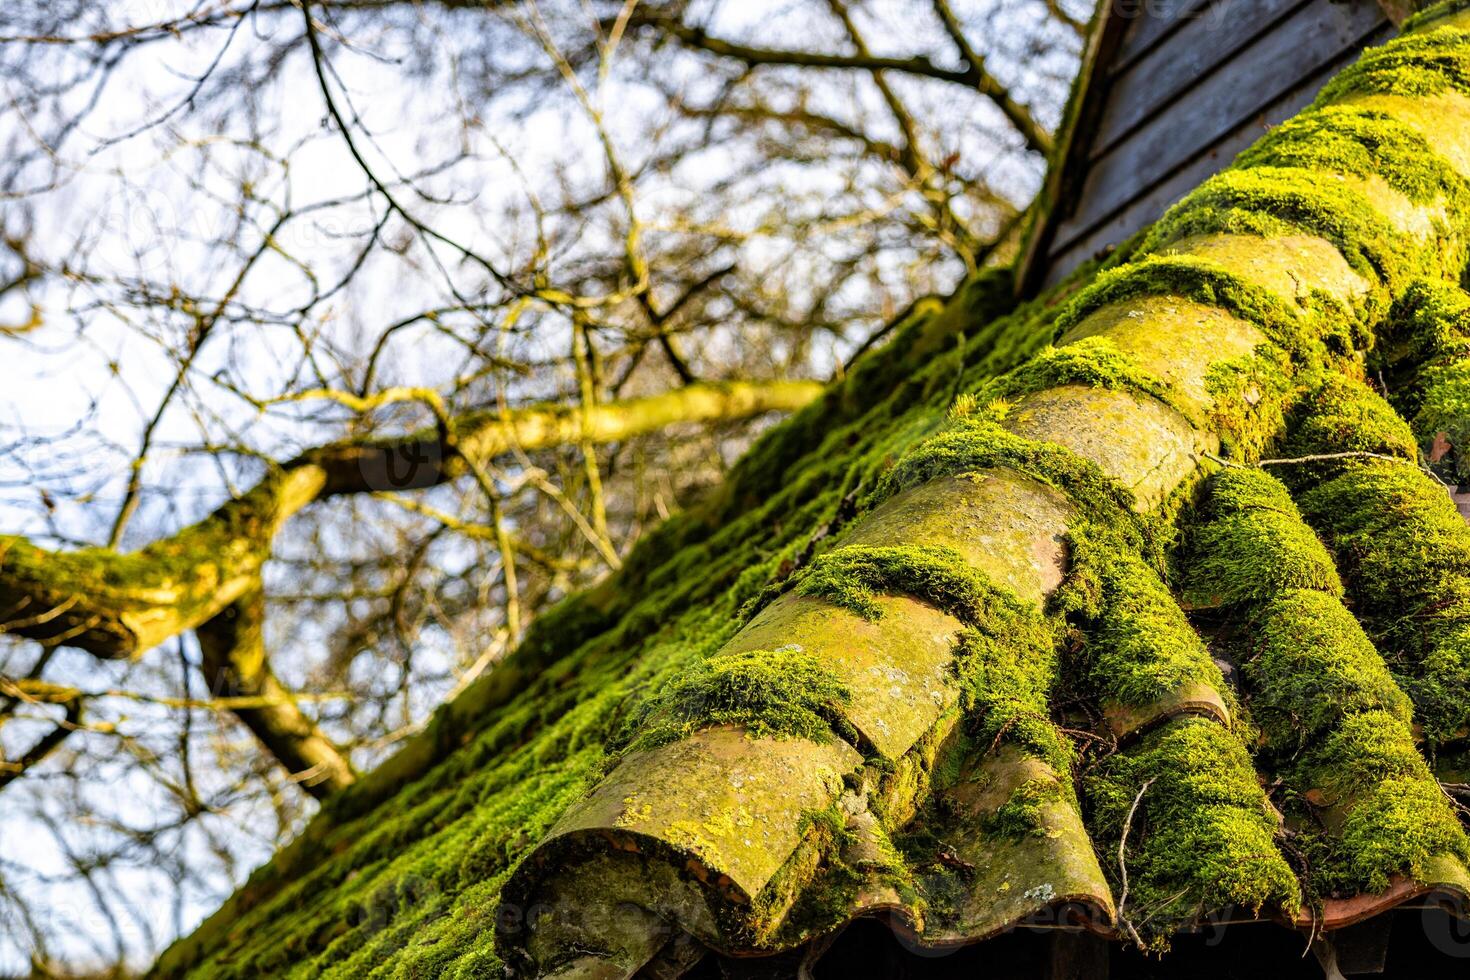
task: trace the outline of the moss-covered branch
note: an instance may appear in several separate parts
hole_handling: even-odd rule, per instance
[[[430,487],[466,473],[465,457],[484,462],[517,448],[530,451],[568,444],[616,442],[677,424],[732,420],[773,411],[791,411],[806,405],[824,389],[814,381],[778,381],[767,383],[696,384],[659,395],[581,409],[558,406],[533,406],[503,414],[483,413],[455,420],[455,453],[445,452],[437,430],[394,439],[333,444],[313,450],[268,474],[257,486],[196,524],[130,554],[97,548],[55,553],[18,536],[0,536],[0,631],[86,650],[106,659],[134,656],[217,615],[252,586],[270,552],[272,538],[288,518],[313,501],[333,495]]]

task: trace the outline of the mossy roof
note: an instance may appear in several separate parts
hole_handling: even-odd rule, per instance
[[[984,476],[934,476],[978,444],[954,435],[987,425],[977,400],[1065,381],[1146,389],[1148,383],[1104,349],[1071,357],[1044,356],[1020,375],[1001,376],[1051,341],[1067,288],[1013,309],[1007,274],[987,273],[944,304],[925,302],[903,318],[892,343],[866,358],[821,400],[765,435],[706,504],[674,518],[643,541],[620,574],[546,613],[504,666],[436,714],[428,729],[379,770],[326,805],[300,838],[252,876],[219,913],[161,957],[156,976],[497,976],[505,967],[501,946],[522,924],[529,885],[567,866],[597,870],[611,893],[639,887],[668,896],[661,912],[759,950],[800,944],[858,914],[882,911],[927,943],[967,943],[1064,906],[1102,930],[1116,929],[1118,881],[1107,851],[1141,786],[1194,817],[1166,832],[1214,839],[1212,877],[1250,877],[1228,893],[1289,921],[1308,886],[1322,899],[1394,887],[1389,903],[1438,885],[1470,885],[1457,861],[1412,867],[1418,855],[1462,847],[1452,817],[1428,848],[1409,842],[1383,860],[1319,841],[1319,863],[1335,877],[1305,886],[1285,870],[1240,871],[1239,854],[1267,847],[1291,812],[1259,809],[1259,781],[1290,779],[1294,800],[1331,792],[1343,835],[1384,835],[1352,824],[1356,794],[1395,792],[1411,811],[1429,775],[1414,744],[1407,699],[1343,605],[1337,567],[1282,485],[1257,471],[1226,471],[1207,494],[1184,546],[1205,554],[1175,589],[1200,608],[1198,623],[1182,617],[1151,562],[1109,533],[1076,540],[1060,612],[1044,617],[1027,605],[1060,584],[1019,568],[998,587],[954,570],[964,565],[922,539],[937,529],[968,529],[978,550],[1028,527],[977,527],[965,512],[925,505],[926,488],[957,480],[967,501],[1002,495],[1038,521],[1051,509],[1115,507],[1103,492],[1087,506],[1079,476],[1034,460]],[[1083,623],[1099,649],[1087,683],[1105,737],[1137,740],[1138,750],[1073,778],[1081,740],[1061,734],[1049,676],[1070,624]],[[1261,696],[1250,699],[1262,746],[1253,757],[1228,731],[1239,705],[1197,627],[1226,607],[1260,622],[1258,648],[1229,650]],[[870,840],[853,840],[850,816],[830,813],[832,796],[855,778],[884,782]],[[804,653],[804,638],[845,628],[847,659],[835,669]],[[876,518],[865,526],[872,545],[859,536],[835,554],[823,548],[859,505]],[[884,613],[901,608],[918,635],[886,635]],[[1198,783],[1168,784],[1183,757],[1203,763]],[[1401,782],[1392,790],[1351,770],[1386,765]],[[1151,853],[1160,862],[1200,846],[1183,838]],[[1427,885],[1405,890],[1401,872],[1417,871]],[[1335,642],[1354,652],[1342,659],[1322,654]],[[766,746],[752,768],[749,742]],[[833,613],[857,610],[859,627]]]
[[[943,425],[957,390],[975,389],[1046,345],[1060,303],[1056,296],[1015,309],[1009,272],[977,276],[947,302],[924,300],[899,318],[892,342],[867,356],[819,401],[765,433],[708,501],[669,520],[642,540],[621,571],[586,593],[573,596],[538,619],[519,648],[497,670],[438,711],[425,730],[377,770],[327,804],[299,837],[251,877],[214,917],[166,952],[155,967],[156,976],[262,976],[479,975],[500,964],[494,935],[503,887],[515,865],[629,752],[659,751],[629,734],[657,724],[698,724],[659,709],[680,683],[701,690],[713,721],[754,721],[720,707],[733,699],[747,705],[764,678],[707,659],[738,631],[765,590],[786,578],[825,530],[839,524],[856,496],[870,491],[905,448]],[[875,684],[906,686],[905,699],[929,706],[959,698],[946,667],[957,621],[936,611],[934,665],[929,676],[913,670],[914,650],[864,646],[867,662],[844,682],[811,677],[813,700],[786,697],[766,736],[780,746],[785,725],[805,726],[875,701]],[[922,723],[858,710],[874,726],[863,745],[883,742],[882,727],[905,729],[897,738],[909,744]],[[792,844],[762,840],[749,851],[749,864],[786,860]],[[833,774],[859,755],[834,734],[819,753],[836,757]],[[693,851],[714,829],[690,825],[670,833]],[[772,601],[813,603],[813,628],[820,628],[821,601],[801,596],[810,582]],[[629,820],[638,817],[641,803],[627,804]],[[877,600],[922,605],[917,598]]]
[[[1331,359],[1363,341],[1335,297],[1312,294],[1299,310],[1176,245],[1214,227],[1211,249],[1248,248],[1248,235],[1291,239],[1281,262],[1315,263],[1347,284],[1413,273],[1365,252],[1363,272],[1337,254],[1336,234],[1372,244],[1388,233],[1290,212],[1292,226],[1237,230],[1232,192],[1251,192],[1289,212],[1290,190],[1231,177],[1196,195],[1151,234],[1039,298],[1017,305],[1009,272],[979,274],[947,301],[922,301],[822,399],[765,434],[709,499],[652,531],[617,574],[541,616],[509,659],[450,704],[392,760],[331,801],[299,837],[155,966],[157,977],[479,977],[513,973],[571,977],[674,976],[703,948],[738,956],[814,948],[856,916],[882,916],[918,947],[976,943],[1021,923],[1062,924],[1153,946],[1222,912],[1309,930],[1343,925],[1427,893],[1470,894],[1470,845],[1431,765],[1460,782],[1470,703],[1470,529],[1420,462],[1420,443],[1401,413]],[[1230,318],[1229,370],[1190,375],[1188,356],[1134,342],[1129,358],[1108,342],[1128,335],[1107,312],[1128,302],[1160,322]],[[1467,304],[1410,292],[1402,323],[1425,318],[1431,368],[1462,348]],[[1251,460],[1269,445],[1265,432],[1288,434],[1269,449],[1322,460],[1287,468],[1222,465],[1205,481],[1186,477],[1204,454]],[[1157,457],[1107,448],[1122,426],[1144,426],[1178,473],[1163,479]],[[1429,372],[1412,391],[1423,404],[1448,382]],[[1080,423],[1060,438],[1032,437],[1068,417]],[[1348,139],[1363,120],[1322,118]],[[1242,414],[1221,408],[1243,391],[1255,408]],[[1470,51],[1470,33],[1438,40]]]

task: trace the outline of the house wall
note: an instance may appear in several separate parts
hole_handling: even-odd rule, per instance
[[[1395,32],[1378,3],[1369,0],[1112,0],[1112,17],[1121,19],[1115,48],[1098,66],[1090,98],[1096,101],[1091,117],[1074,135],[1074,167],[1043,256],[1041,282],[1050,285],[1083,262],[1150,223],[1189,190],[1225,166],[1269,127],[1290,117],[1312,100],[1319,88],[1366,46],[1387,40]]]

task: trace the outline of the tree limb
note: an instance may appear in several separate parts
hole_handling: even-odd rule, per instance
[[[772,411],[795,411],[818,396],[824,386],[814,381],[775,381],[763,383],[699,383],[652,396],[590,406],[534,405],[512,411],[472,413],[454,420],[455,448],[447,452],[441,426],[393,439],[348,441],[320,447],[273,469],[257,485],[201,521],[132,553],[99,548],[57,553],[37,546],[22,536],[0,535],[0,630],[48,644],[74,646],[110,659],[136,656],[175,635],[205,623],[254,588],[276,533],[288,518],[313,501],[342,494],[423,489],[472,473],[467,460],[487,462],[514,449],[533,451],[577,443],[608,444],[662,429],[672,424],[736,420]]]
[[[15,760],[0,758],[0,790],[42,761],[65,741],[80,725],[84,702],[79,692],[69,691],[59,696],[46,699],[49,703],[65,704],[65,715],[52,730],[40,738]]]
[[[1052,138],[1035,119],[1028,108],[1014,99],[1007,88],[985,70],[982,64],[972,62],[960,69],[944,68],[925,56],[895,57],[866,54],[838,54],[751,46],[712,36],[703,29],[685,24],[662,13],[648,12],[634,15],[632,24],[659,30],[686,47],[737,60],[751,67],[780,65],[826,69],[899,72],[957,84],[977,91],[996,105],[1025,140],[1029,148],[1045,155],[1052,147]]]
[[[293,694],[275,676],[266,657],[263,639],[264,596],[256,587],[196,629],[203,665],[213,695],[228,698],[256,698],[260,704],[230,709],[288,771],[303,790],[320,800],[351,784],[357,778],[348,760],[301,710]]]

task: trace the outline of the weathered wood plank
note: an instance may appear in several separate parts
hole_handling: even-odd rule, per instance
[[[1129,24],[1116,56],[1107,70],[1112,74],[1119,74],[1127,69],[1185,23],[1195,19],[1211,19],[1218,23],[1233,0],[1107,0],[1112,4],[1114,16],[1124,18]]]
[[[1340,60],[1347,51],[1355,55],[1367,41],[1388,26],[1378,6],[1367,0],[1342,5],[1316,0],[1267,33],[1152,119],[1109,154],[1094,163],[1084,181],[1075,211],[1060,224],[1052,249],[1058,253],[1089,234],[1127,204],[1151,192],[1159,182],[1258,115],[1266,107]]]
[[[1057,245],[1046,260],[1045,286],[1054,284],[1074,268],[1109,246],[1117,244],[1161,216],[1165,210],[1209,176],[1221,170],[1268,129],[1293,115],[1309,104],[1326,81],[1358,56],[1358,48],[1352,48],[1286,93],[1162,180],[1150,187],[1082,236],[1063,243],[1059,234]],[[1393,28],[1385,23],[1367,41],[1371,44],[1380,43],[1393,35]]]
[[[1321,4],[1324,0],[1235,0],[1230,4],[1218,2],[1211,5],[1213,11],[1230,10],[1230,16],[1219,17],[1207,10],[1203,16],[1187,19],[1172,35],[1125,71],[1114,76],[1107,104],[1088,156],[1093,160],[1099,159],[1142,124],[1159,113],[1160,109],[1197,85],[1214,70],[1228,68],[1231,57],[1277,26],[1279,22],[1304,6]]]

